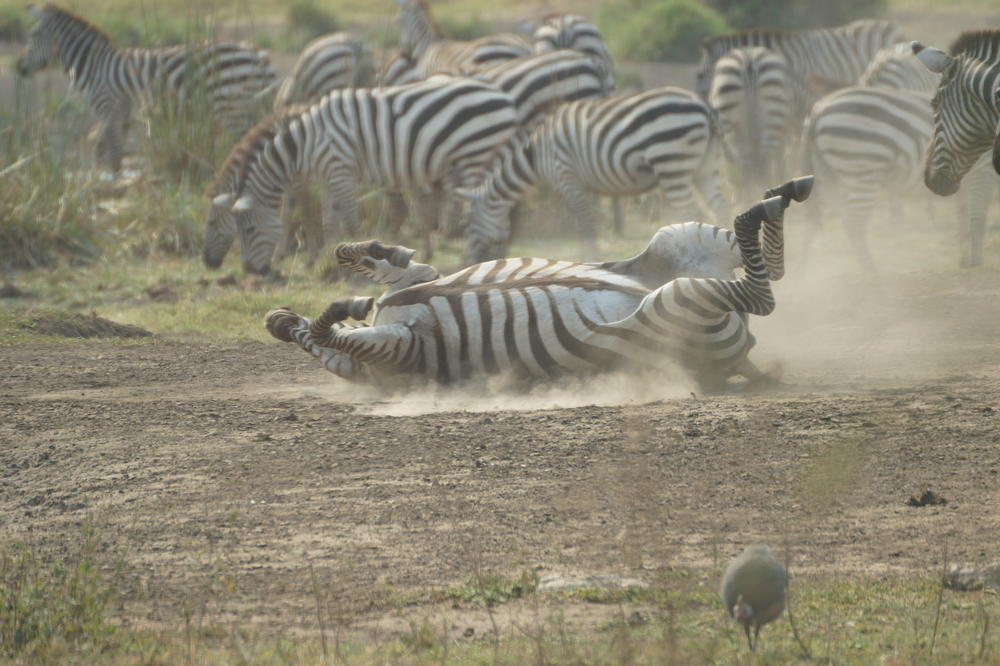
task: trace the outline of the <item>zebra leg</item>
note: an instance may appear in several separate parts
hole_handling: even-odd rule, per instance
[[[863,269],[869,272],[875,272],[877,268],[868,246],[867,233],[872,208],[877,200],[877,194],[857,188],[853,188],[848,194],[842,213],[842,225],[857,258]]]
[[[340,377],[352,381],[368,380],[368,374],[365,366],[349,354],[324,347],[314,334],[315,324],[286,308],[279,308],[269,312],[265,318],[265,327],[272,336],[281,341],[297,343],[300,347],[320,361],[327,370]],[[350,329],[357,328],[338,322],[325,325],[327,330],[321,337],[328,338],[333,328]]]
[[[436,279],[440,276],[434,267],[412,261],[415,250],[396,245],[385,245],[376,240],[360,242],[339,244],[334,251],[338,264],[342,267],[365,275],[376,283],[391,285],[390,293],[412,285]]]
[[[124,149],[125,133],[128,122],[130,111],[127,109],[123,111],[116,109],[112,114],[105,118],[101,127],[96,148],[98,160],[106,163],[113,174],[117,175],[120,171],[124,155]]]
[[[700,192],[710,211],[715,216],[715,224],[721,226],[726,225],[731,217],[731,210],[729,201],[722,187],[721,165],[722,157],[718,141],[712,140],[709,145],[704,158],[695,171],[693,180],[695,188]],[[664,174],[659,174],[661,181],[665,178]]]
[[[961,234],[964,246],[961,252],[960,267],[965,268],[976,267],[982,265],[982,246],[985,234],[985,229],[988,210],[996,184],[996,176],[987,159],[986,153],[968,173],[963,181],[962,192],[965,211],[966,232]]]
[[[424,256],[428,259],[433,258],[433,250],[432,235],[438,224],[438,219],[440,212],[437,193],[441,191],[436,184],[431,191],[416,191],[415,196],[418,214],[421,224]]]
[[[353,236],[357,234],[360,226],[359,221],[357,193],[357,179],[346,169],[340,169],[328,178],[328,184],[324,199],[323,224],[323,230],[324,238],[329,240],[340,235],[340,230],[337,220],[338,216],[344,220],[347,235]]]
[[[624,217],[621,199],[618,197],[611,197],[612,215],[612,225],[615,236],[620,237],[624,235]]]
[[[354,298],[332,302],[314,323],[285,308],[279,308],[268,313],[265,319],[265,326],[272,336],[283,341],[298,343],[302,348],[323,362],[328,370],[347,379],[365,378],[370,375],[369,369],[374,366],[384,371],[400,372],[421,359],[410,351],[416,339],[409,327],[403,324],[393,324],[373,326],[350,326],[342,322],[349,317],[363,316],[370,309],[373,298]]]
[[[391,190],[386,193],[388,200],[388,217],[387,231],[391,238],[398,238],[402,225],[406,221],[409,212],[405,198],[402,192],[398,190]]]
[[[578,236],[585,253],[596,253],[596,240],[598,224],[598,213],[595,205],[596,201],[595,196],[584,188],[582,182],[572,173],[567,170],[562,170],[556,184],[560,197],[575,219],[578,231]]]

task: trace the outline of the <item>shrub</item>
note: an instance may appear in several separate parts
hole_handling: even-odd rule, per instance
[[[724,18],[719,13],[695,0],[656,0],[652,2],[642,2],[638,0],[615,0],[603,6],[598,19],[601,31],[605,34],[613,52],[625,58],[643,60],[667,60],[683,62],[691,62],[698,59],[700,42],[706,37],[727,32],[729,28]]]
[[[0,6],[0,41],[18,42],[23,41],[26,37],[27,31],[26,26],[27,22],[25,9],[19,4],[10,4],[8,5]]]
[[[296,50],[309,41],[319,36],[341,30],[341,22],[335,14],[324,6],[319,5],[313,0],[296,0],[288,6],[286,17],[289,34],[289,42],[296,45]]]
[[[443,15],[437,21],[441,34],[448,39],[463,40],[472,40],[490,34],[494,31],[491,25],[478,15],[459,16],[451,15]]]

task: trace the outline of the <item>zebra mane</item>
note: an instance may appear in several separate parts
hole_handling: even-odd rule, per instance
[[[106,30],[94,24],[88,20],[72,11],[50,2],[42,6],[42,11],[48,14],[54,14],[76,24],[81,28],[86,30],[95,32],[102,37],[110,44],[113,42],[112,38]]]
[[[211,179],[206,189],[207,197],[213,197],[220,194],[240,192],[245,176],[252,163],[252,158],[285,129],[293,119],[309,108],[308,104],[289,106],[276,111],[258,123],[243,136],[233,148]]]
[[[792,31],[768,28],[758,28],[704,38],[701,44],[703,51],[713,54],[718,48],[725,52],[735,47],[754,46],[761,46],[770,47],[788,38]]]
[[[964,55],[969,55],[978,59],[991,60],[995,58],[1000,51],[1000,30],[977,30],[964,32],[951,44],[950,51],[953,56]]]

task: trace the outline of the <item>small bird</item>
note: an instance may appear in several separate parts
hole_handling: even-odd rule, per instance
[[[728,613],[744,627],[751,652],[755,649],[755,641],[759,641],[759,634],[761,626],[778,618],[784,609],[788,579],[786,570],[765,545],[748,546],[740,555],[730,562],[724,573],[720,590],[721,599]],[[753,641],[750,631],[752,625],[754,629]]]

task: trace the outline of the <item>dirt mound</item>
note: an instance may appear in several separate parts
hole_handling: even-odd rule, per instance
[[[109,338],[116,337],[125,338],[146,337],[153,336],[152,332],[133,325],[122,324],[91,314],[86,314],[47,310],[30,312],[26,316],[26,321],[20,327],[42,335],[79,338]]]

